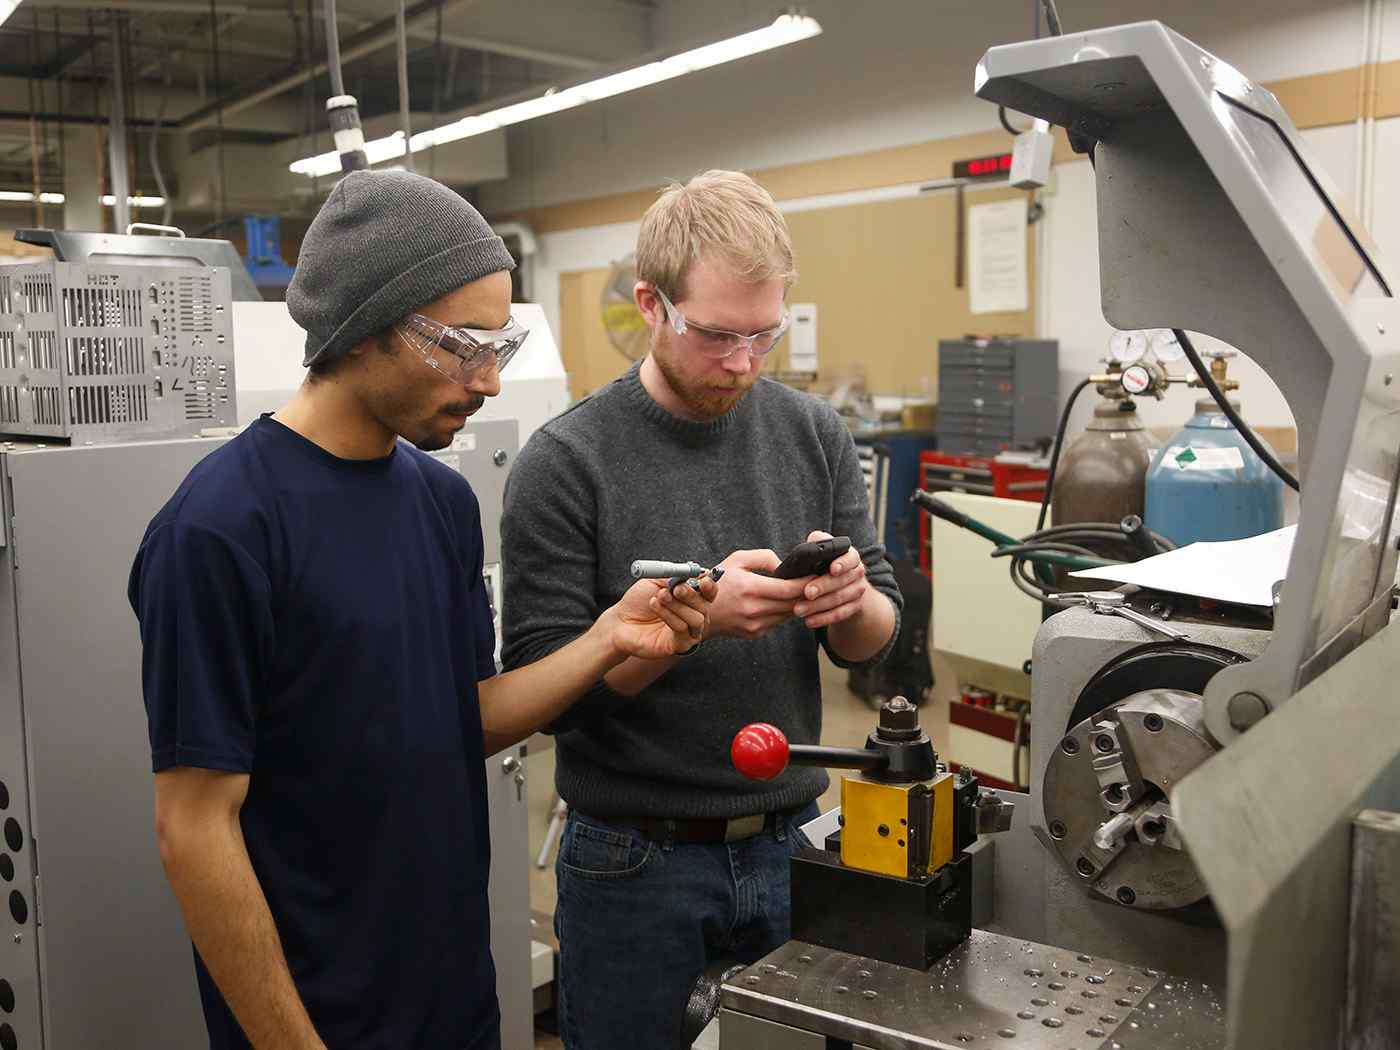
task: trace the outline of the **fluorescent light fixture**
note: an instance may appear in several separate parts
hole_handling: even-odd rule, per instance
[[[166,198],[158,196],[127,196],[128,206],[141,207],[163,207],[166,203]],[[116,200],[114,195],[108,194],[101,197],[101,203],[106,206],[111,207],[115,206]]]
[[[128,196],[129,205],[137,207],[163,207],[166,203],[166,198],[158,196],[136,196]],[[35,198],[33,192],[15,191],[0,191],[0,202],[33,203]],[[40,192],[39,201],[44,204],[64,204],[67,196],[63,193],[49,192]],[[101,197],[101,204],[110,207],[115,206],[115,195],[108,194]]]
[[[14,12],[19,5],[20,0],[0,0],[0,24],[3,24]]]
[[[0,191],[0,202],[33,203],[35,198],[33,192],[15,191]],[[41,192],[39,196],[40,202],[46,204],[62,204],[66,201],[65,195],[61,193]]]
[[[656,61],[485,112],[464,117],[457,121],[413,135],[409,142],[409,150],[416,152],[610,97],[813,37],[823,31],[816,19],[800,14],[783,14],[766,27]],[[292,172],[313,177],[330,175],[340,170],[339,153],[334,151],[296,161],[289,166]],[[404,155],[401,131],[364,144],[370,164]]]
[[[369,164],[372,165],[403,156],[405,152],[403,142],[403,133],[400,129],[387,136],[377,139],[365,141],[364,148]],[[290,170],[295,173],[315,177],[330,175],[342,169],[337,150],[297,161],[290,165]]]

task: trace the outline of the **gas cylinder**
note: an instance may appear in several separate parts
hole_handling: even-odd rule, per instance
[[[1212,399],[1197,400],[1193,417],[1156,455],[1147,476],[1145,520],[1149,528],[1181,546],[1192,542],[1242,539],[1275,530],[1283,526],[1283,483],[1252,449]],[[1230,401],[1238,414],[1238,401]]]
[[[1155,447],[1139,419],[1135,403],[1132,399],[1104,398],[1095,406],[1093,419],[1084,432],[1065,449],[1058,464],[1052,496],[1053,520],[1055,525],[1086,522],[1116,523],[1129,514],[1143,516],[1145,479]]]

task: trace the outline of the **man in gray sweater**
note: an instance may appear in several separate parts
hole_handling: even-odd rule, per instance
[[[570,1050],[676,1046],[688,993],[706,965],[722,958],[752,962],[788,939],[788,859],[829,780],[823,770],[801,767],[762,784],[744,780],[730,765],[729,741],[749,721],[774,722],[796,743],[818,743],[823,722],[817,648],[844,667],[883,659],[897,634],[901,598],[869,516],[864,480],[852,436],[829,405],[758,375],[764,359],[788,326],[784,299],[796,273],[786,224],[767,192],[739,172],[710,172],[666,191],[646,213],[639,233],[635,298],[651,332],[650,354],[639,366],[537,431],[519,456],[507,485],[504,515],[504,660],[507,668],[531,663],[575,638],[627,589],[634,558],[693,561],[725,568],[706,638],[693,656],[618,665],[556,726],[557,790],[571,809],[557,860],[561,1035]],[[796,543],[832,535],[850,536],[853,548],[822,575],[784,581],[767,575]]]

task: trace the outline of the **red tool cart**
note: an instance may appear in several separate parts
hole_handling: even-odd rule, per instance
[[[1023,456],[1015,455],[991,457],[953,454],[936,451],[920,452],[920,488],[932,492],[952,491],[1037,502],[1042,499],[1048,472],[1046,468],[1026,465]],[[920,571],[926,576],[930,575],[929,554],[929,516],[920,513]]]

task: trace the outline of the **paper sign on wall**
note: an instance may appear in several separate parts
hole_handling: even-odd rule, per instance
[[[1027,198],[1019,197],[1011,200],[973,206],[968,209],[968,238],[970,311],[974,313],[1020,312],[1028,309],[1027,246]]]
[[[802,303],[790,305],[791,327],[788,336],[789,343],[788,366],[791,371],[816,373],[818,369],[817,328],[817,303]]]

